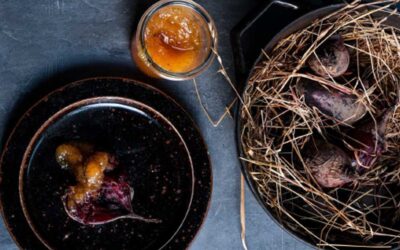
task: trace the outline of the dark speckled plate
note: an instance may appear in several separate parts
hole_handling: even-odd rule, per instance
[[[28,249],[41,249],[45,247],[56,249],[158,249],[163,247],[167,249],[184,249],[190,244],[205,217],[211,193],[211,170],[206,148],[198,131],[192,121],[179,105],[160,91],[141,83],[132,80],[116,78],[94,78],[73,83],[48,95],[37,103],[21,118],[5,146],[1,163],[1,202],[4,218],[11,233],[21,248]],[[162,222],[157,224],[128,219],[121,219],[105,224],[93,226],[83,225],[69,218],[62,207],[61,197],[69,184],[73,183],[73,177],[60,168],[55,161],[54,152],[57,145],[67,141],[78,141],[89,142],[101,149],[116,155],[120,165],[124,165],[128,169],[129,183],[134,190],[132,203],[135,213],[150,218],[159,218]],[[19,196],[18,189],[19,183],[21,191]]]

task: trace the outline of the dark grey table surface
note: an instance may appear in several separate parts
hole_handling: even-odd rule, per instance
[[[192,82],[173,82],[148,79],[138,72],[131,59],[129,45],[138,19],[148,5],[155,1],[143,0],[110,0],[0,0],[0,139],[5,139],[5,125],[15,113],[15,109],[21,101],[73,80],[87,76],[102,75],[114,75],[134,77],[145,81],[160,88],[178,100],[188,111],[199,126],[208,146],[213,167],[214,183],[211,206],[203,227],[192,244],[191,249],[241,249],[239,208],[240,202],[240,171],[235,142],[234,121],[226,118],[216,129],[209,122],[198,104]],[[286,233],[267,216],[246,187],[246,198],[247,242],[250,249],[308,249],[305,245]],[[233,61],[229,33],[232,28],[248,11],[256,6],[258,0],[198,0],[215,19],[219,33],[219,51],[229,72],[233,76]],[[205,74],[198,78],[198,82],[202,97],[212,116],[216,119],[224,110],[226,105],[231,102],[234,95],[227,83],[217,72],[218,67],[215,63]],[[18,249],[0,221],[0,249]]]

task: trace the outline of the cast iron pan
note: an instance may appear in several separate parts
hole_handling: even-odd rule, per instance
[[[46,96],[29,109],[18,122],[5,145],[1,160],[1,168],[0,199],[3,217],[10,232],[20,248],[27,249],[86,249],[181,249],[187,248],[199,229],[206,215],[211,194],[212,182],[211,168],[206,147],[197,128],[186,112],[168,96],[156,89],[145,84],[132,80],[120,78],[93,78],[72,83],[53,92]],[[146,223],[130,219],[122,219],[102,225],[84,225],[72,220],[66,215],[60,199],[67,186],[73,184],[73,176],[59,168],[54,160],[54,150],[57,145],[68,141],[79,141],[92,143],[100,150],[109,151],[118,157],[119,164],[127,166],[129,184],[135,189],[132,204],[136,213],[142,216],[160,219],[161,223]],[[18,171],[21,175],[18,181]]]
[[[272,38],[263,50],[267,52],[274,48],[279,41],[293,33],[306,27],[316,20],[330,14],[344,6],[343,4],[335,4],[317,9],[302,16],[288,25]],[[276,216],[275,212],[268,206],[265,203],[262,199],[252,178],[247,170],[245,161],[241,161],[241,166],[242,172],[253,194],[266,212],[275,222],[291,233],[297,238],[302,240],[310,246],[315,247],[314,241],[309,237],[299,233],[285,226],[283,226]],[[239,103],[236,119],[237,139],[237,143],[240,157],[244,155],[243,152],[240,139],[241,131],[241,111],[242,105]],[[387,20],[387,24],[396,27],[400,27],[400,21],[397,17],[392,17]],[[337,243],[350,243],[354,240],[350,237],[346,237],[342,236],[337,238]],[[262,52],[253,66],[257,65],[265,59]],[[249,76],[253,75],[253,70],[251,70]],[[355,240],[355,244],[360,243]]]
[[[343,0],[264,0],[255,8],[244,17],[231,31],[231,41],[234,59],[236,79],[239,84],[236,87],[241,90],[253,65],[255,60],[259,57],[261,49],[279,32],[294,20],[311,11],[329,5],[343,3]]]

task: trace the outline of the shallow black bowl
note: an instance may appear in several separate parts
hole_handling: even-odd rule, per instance
[[[96,78],[81,81],[71,84],[48,95],[32,107],[20,120],[5,146],[1,163],[1,203],[7,227],[21,248],[28,249],[41,249],[45,247],[56,249],[158,249],[163,247],[167,249],[185,249],[191,242],[205,217],[211,193],[211,171],[207,151],[199,133],[190,118],[174,101],[158,90],[133,80],[114,78]],[[60,199],[67,187],[73,183],[74,179],[69,173],[60,169],[55,161],[54,151],[58,144],[69,141],[79,141],[92,143],[100,150],[105,150],[117,156],[120,166],[124,165],[128,170],[128,181],[135,191],[132,203],[135,213],[146,217],[159,218],[162,222],[158,224],[148,223],[130,219],[120,219],[103,225],[87,226],[70,219],[65,212]]]

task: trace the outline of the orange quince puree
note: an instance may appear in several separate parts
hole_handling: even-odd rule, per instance
[[[202,17],[194,10],[188,7],[178,5],[173,6],[167,6],[160,9],[153,14],[148,21],[145,29],[144,42],[146,49],[153,62],[166,71],[177,73],[184,73],[192,70],[199,66],[205,61],[210,49],[210,36],[207,25]]]

